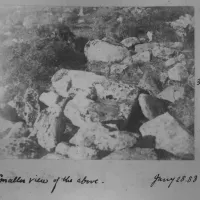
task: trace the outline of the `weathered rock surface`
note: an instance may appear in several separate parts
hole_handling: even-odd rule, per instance
[[[86,126],[90,123],[92,123],[92,119],[93,121],[97,120],[93,117],[97,117],[95,116],[91,117],[88,112],[89,108],[93,102],[93,101],[87,98],[86,97],[84,94],[79,93],[70,101],[69,102],[66,106],[64,112],[65,116],[70,119],[75,126],[81,127]]]
[[[129,37],[131,38],[127,38],[121,41],[121,45],[122,43],[124,46],[129,48],[134,46],[135,45],[140,43],[139,39],[135,37]]]
[[[45,104],[46,105],[50,107],[56,105],[58,101],[59,95],[51,91],[51,92],[46,93],[42,93],[39,98],[39,100]]]
[[[100,125],[95,125],[95,126],[87,128],[80,129],[70,141],[70,143],[80,146],[92,147],[99,150],[112,151],[130,147],[134,146],[136,143],[138,138],[138,134],[121,131],[115,131],[109,132],[108,129],[107,129]]]
[[[0,138],[2,138],[7,135],[9,131],[13,128],[14,124],[13,122],[6,120],[1,117],[0,118]]]
[[[143,43],[145,44],[141,44],[135,45],[135,51],[138,53],[149,51],[150,51],[159,44],[157,43]]]
[[[96,87],[98,97],[102,99],[107,99],[109,96],[109,99],[113,99],[117,101],[125,100],[130,99],[130,100],[135,98],[135,95],[137,90],[135,86],[133,85],[129,85],[121,82],[121,81],[116,82],[114,81],[108,80],[101,83],[95,84],[95,89]]]
[[[58,106],[56,107],[50,107],[42,111],[40,115],[38,117],[34,125],[34,128],[32,133],[30,134],[32,135],[36,135],[38,140],[38,143],[44,148],[49,151],[52,151],[56,146],[60,139],[60,135],[64,132],[65,128],[65,118],[62,112],[62,109]]]
[[[24,98],[25,107],[24,108],[24,118],[28,126],[33,126],[34,123],[40,112],[39,99],[39,97],[38,92],[31,88],[28,88],[25,93]]]
[[[184,54],[179,54],[177,58],[178,61],[180,62],[184,61],[186,57],[185,56]]]
[[[159,76],[160,78],[160,82],[163,84],[165,84],[168,78],[168,73],[166,72],[161,72]]]
[[[11,138],[15,138],[28,137],[29,133],[29,131],[27,125],[23,122],[17,122],[19,123],[15,123],[12,128],[9,132],[4,138],[4,139]]]
[[[139,101],[140,106],[143,113],[146,118],[151,120],[152,119],[160,115],[165,113],[167,111],[167,107],[165,102],[161,100],[156,98],[149,95],[144,94],[140,94],[138,99]]]
[[[84,52],[89,62],[95,61],[110,62],[118,62],[122,61],[125,57],[129,56],[129,52],[127,48],[121,46],[117,46],[100,40],[92,40],[94,41],[89,41],[85,46]]]
[[[128,67],[127,65],[123,64],[113,64],[110,68],[110,72],[113,76],[113,74],[116,75],[114,74],[118,75],[119,73],[119,75],[123,73]]]
[[[157,156],[154,150],[155,149],[145,148],[127,148],[129,149],[125,149],[117,151],[116,151],[103,158],[102,160],[157,160]]]
[[[177,100],[184,98],[185,91],[184,87],[176,86],[170,86],[166,88],[163,91],[156,96],[159,98],[164,99],[169,101],[173,103]]]
[[[165,62],[165,66],[168,67],[169,67],[175,64],[177,61],[175,58],[171,58],[169,59]]]
[[[178,81],[183,81],[187,79],[189,75],[186,67],[181,63],[177,63],[175,66],[168,71],[168,75],[171,80]]]
[[[195,89],[195,76],[192,74],[188,76],[188,85],[194,89]]]
[[[169,42],[168,45],[169,48],[175,49],[181,51],[179,50],[183,50],[184,46],[182,42]]]
[[[187,128],[194,124],[194,119],[195,119],[194,115],[195,109],[194,102],[189,98],[185,98],[183,99],[179,99],[179,100],[174,102],[169,108],[171,114],[177,119]]]
[[[175,52],[175,50],[170,48],[159,46],[157,46],[153,48],[152,51],[153,56],[158,58],[165,59],[169,59]]]
[[[143,89],[149,91],[151,94],[156,95],[161,92],[160,87],[161,89],[161,85],[160,85],[158,77],[157,78],[154,74],[147,71],[145,71],[142,78],[139,83],[138,86]]]
[[[156,138],[156,148],[159,149],[163,149],[174,154],[174,155],[178,155],[182,156],[186,154],[194,154],[194,139],[190,134],[189,136],[188,132],[176,121],[177,120],[168,113],[159,116],[143,124],[140,128],[140,132],[141,132],[143,136],[150,135],[155,136]]]
[[[121,63],[121,64],[132,65],[133,64],[133,60],[131,56],[129,56],[125,58]]]
[[[8,138],[10,139],[1,139],[0,142],[0,159],[37,159],[41,157],[45,152],[43,148],[34,141],[27,138],[22,138],[24,137],[17,139]]]
[[[140,62],[138,63],[143,62],[150,62],[151,58],[151,53],[148,51],[143,51],[145,52],[138,53],[132,56],[132,59],[134,63],[137,63]]]
[[[93,149],[87,147],[81,146],[70,146],[66,143],[62,142],[57,145],[56,150],[55,148],[56,153],[66,156],[67,156],[71,159],[78,160],[88,160],[88,159],[90,160],[96,157],[97,151]]]
[[[92,92],[92,96],[96,94],[98,97],[102,99],[107,98],[107,96],[112,96],[113,99],[117,100],[131,98],[135,95],[133,95],[129,94],[136,88],[134,86],[130,86],[121,82],[117,82],[110,80],[106,79],[104,76],[100,76],[95,74],[91,72],[87,72],[76,70],[69,70],[61,69],[53,76],[52,80],[52,84],[58,94],[64,97],[67,97],[73,94],[81,93],[85,95],[88,99],[94,100],[90,97],[88,97]]]
[[[185,29],[186,29],[187,26],[190,29],[194,28],[194,17],[190,16],[192,15],[186,14],[185,15],[185,16],[178,17],[180,18],[175,21],[171,22],[169,22],[169,23],[175,30],[178,36],[180,36],[184,41],[184,38],[187,34]]]
[[[67,118],[71,120],[74,125],[80,127],[86,127],[92,124],[101,122],[106,121],[114,120],[118,120],[122,119],[122,116],[120,116],[120,109],[118,105],[115,101],[109,100],[101,100],[101,101],[97,103],[91,100],[86,98],[85,96],[80,93],[79,93],[67,104],[65,108],[64,113]]]
[[[106,78],[104,76],[100,76],[95,74],[91,72],[87,72],[78,70],[70,70],[62,69],[58,71],[57,71],[55,75],[52,78],[52,85],[58,94],[64,97],[69,97],[70,94],[76,94],[79,90],[86,91],[90,92],[90,90],[93,86],[93,84],[101,83],[104,81],[106,81]]]

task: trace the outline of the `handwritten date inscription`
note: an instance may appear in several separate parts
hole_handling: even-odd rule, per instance
[[[164,183],[168,183],[168,188],[170,188],[173,183],[194,183],[196,182],[198,177],[197,175],[191,176],[184,176],[172,177],[168,178],[170,177],[165,178],[167,177],[164,178],[160,176],[162,175],[158,174],[154,177],[154,179],[150,186],[151,187],[155,186],[156,182],[157,184],[162,182]]]

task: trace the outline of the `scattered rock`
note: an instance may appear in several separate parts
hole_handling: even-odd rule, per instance
[[[89,72],[92,72],[98,75],[102,75],[106,77],[108,77],[110,73],[110,68],[111,64],[106,62],[90,62],[88,63],[87,64],[87,68]],[[128,57],[124,59],[125,61]],[[126,61],[124,62],[128,62],[130,61]],[[128,63],[123,63],[126,64]]]
[[[174,65],[177,61],[175,58],[171,58],[165,62],[165,66],[168,67]]]
[[[127,38],[121,41],[121,45],[122,43],[125,47],[129,48],[135,46],[135,45],[140,43],[139,39],[135,37],[131,37]]]
[[[56,151],[56,153],[66,156],[67,156],[72,159],[77,160],[90,160],[95,158],[97,154],[96,150],[86,147],[82,146],[70,146],[66,143],[63,142],[58,144],[55,151]]]
[[[140,132],[141,132],[143,136],[150,135],[155,136],[156,138],[156,148],[159,149],[163,149],[174,154],[175,155],[194,154],[194,138],[190,135],[189,135],[187,131],[182,128],[180,124],[176,121],[174,117],[172,117],[169,113],[165,113],[165,114],[159,116],[143,124],[140,128]]]
[[[13,128],[14,124],[10,121],[6,120],[1,117],[0,118],[0,139],[7,135],[9,131]]]
[[[45,104],[46,105],[50,107],[56,105],[59,97],[59,95],[51,91],[47,93],[42,93],[39,98],[39,100]]]
[[[180,62],[184,60],[185,59],[185,55],[184,54],[180,54],[177,58],[178,61]]]
[[[169,101],[173,103],[177,100],[182,99],[180,98],[184,98],[185,91],[184,87],[176,86],[170,86],[166,88],[163,91],[156,96],[159,98],[164,99]]]
[[[34,89],[30,88],[28,88],[25,93],[24,96],[25,107],[24,108],[24,118],[28,126],[33,126],[34,123],[40,112],[39,99],[39,94]]]
[[[155,149],[145,148],[127,148],[129,149],[125,149],[117,151],[116,151],[105,157],[101,160],[156,160],[158,159],[156,154],[154,150]]]
[[[171,42],[169,46],[169,48],[172,48],[178,50],[182,50],[184,47],[183,43],[181,42]]]
[[[89,116],[89,111],[88,111],[91,106],[93,102],[93,101],[85,97],[87,96],[83,95],[85,94],[79,93],[71,100],[69,102],[66,106],[64,110],[64,113],[67,118],[70,119],[75,126],[82,127],[88,126],[88,124],[92,123],[92,122],[97,120],[95,119],[99,116],[93,116],[92,119],[90,115]],[[95,114],[97,115],[97,113]]]
[[[140,7],[135,7],[131,9],[131,14],[136,18],[134,19],[139,20],[146,16],[148,16],[148,12],[146,8]]]
[[[130,111],[132,107],[133,103],[134,105],[135,99],[134,99],[131,101],[121,102],[119,105],[119,109],[121,114],[122,113],[121,115],[125,117],[125,119],[127,119],[130,113]]]
[[[175,50],[170,48],[158,46],[157,46],[153,48],[152,51],[153,56],[158,58],[165,59],[169,59],[175,52]]]
[[[89,41],[85,46],[84,52],[86,57],[89,62],[93,61],[112,62],[118,62],[122,61],[125,57],[129,56],[129,52],[127,48],[126,47],[118,46],[108,43],[104,41],[98,40],[92,40],[94,41]]]
[[[115,82],[117,81],[108,80],[101,83],[95,84],[95,87],[97,91],[98,97],[102,99],[107,99],[108,95],[109,96],[113,97],[111,98],[117,101],[126,100],[131,100],[135,98],[137,89],[132,83],[132,85],[126,84],[121,81]]]
[[[141,44],[135,45],[135,52],[140,53],[148,51],[150,51],[158,45],[158,43],[145,43]]]
[[[113,76],[113,73],[115,75],[119,75],[123,73],[128,67],[127,65],[123,64],[113,64],[110,68],[110,72]]]
[[[44,155],[44,153],[46,153],[42,147],[40,146],[34,141],[27,138],[22,138],[16,139],[11,138],[7,139],[1,139],[0,142],[0,159],[38,159]]]
[[[189,75],[186,67],[180,63],[177,63],[175,66],[168,71],[168,75],[171,80],[178,81],[183,81],[187,79]]]
[[[143,113],[146,118],[151,120],[152,119],[160,115],[165,113],[167,111],[167,107],[164,101],[161,100],[156,98],[149,95],[144,94],[140,94],[139,98],[138,98],[141,109]]]
[[[11,138],[15,138],[28,137],[29,133],[29,132],[28,128],[24,122],[19,122],[15,124],[14,124],[12,128],[6,136],[5,138],[4,136],[4,139]]]
[[[134,63],[141,62],[150,62],[151,58],[151,53],[149,51],[145,51],[145,52],[138,53],[132,56],[133,61]]]
[[[38,140],[38,142],[42,147],[48,151],[52,151],[60,140],[60,135],[64,132],[65,128],[65,118],[62,112],[62,109],[58,106],[56,107],[50,107],[42,111],[41,113],[35,122],[33,132],[32,131],[31,135],[36,135]]]
[[[143,89],[148,91],[154,95],[156,95],[161,92],[160,88],[161,83],[159,83],[159,81],[158,76],[157,78],[154,74],[147,71],[145,71],[142,78],[139,83],[138,86],[139,87]]]
[[[171,106],[170,104],[169,110],[170,114],[171,114],[180,122],[187,128],[194,124],[194,115],[195,109],[194,102],[189,98],[185,98],[181,99],[177,100],[179,101],[175,101]]]
[[[124,60],[122,60],[121,64],[124,64],[130,66],[133,64],[133,60],[131,56],[126,57]]]
[[[104,151],[113,151],[122,149],[134,146],[136,143],[138,138],[138,134],[121,131],[115,131],[109,132],[108,129],[107,129],[100,125],[94,125],[96,126],[80,129],[70,141],[72,144],[80,146],[84,146]]]
[[[180,36],[184,41],[184,38],[187,34],[185,29],[186,29],[187,26],[189,29],[189,30],[193,28],[194,28],[194,17],[190,16],[192,15],[186,14],[184,15],[186,16],[183,16],[179,17],[179,19],[175,21],[171,22],[169,22],[169,23],[175,30],[178,36]]]
[[[131,56],[129,56],[125,58],[121,63],[122,64],[128,65],[129,66],[133,64],[133,60]]]
[[[168,78],[168,73],[166,72],[161,72],[160,75],[160,82],[163,84],[165,84]]]
[[[10,105],[12,107],[15,109],[16,109],[17,115],[21,118],[25,120],[24,113],[25,106],[24,97],[23,95],[19,95],[15,96],[12,102],[13,104],[12,106]]]
[[[188,81],[188,85],[194,89],[195,89],[195,77],[192,73],[190,76],[189,74]]]

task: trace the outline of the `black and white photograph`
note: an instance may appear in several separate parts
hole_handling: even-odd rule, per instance
[[[194,131],[195,91],[195,66],[194,59],[195,49],[194,34],[195,30],[194,7],[185,6],[161,7],[121,7],[115,6],[105,7],[57,6],[44,6],[0,5],[0,159],[85,160],[195,160],[195,135]]]

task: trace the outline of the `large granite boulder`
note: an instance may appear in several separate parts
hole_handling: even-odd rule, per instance
[[[118,62],[122,61],[125,57],[129,56],[129,52],[127,48],[119,45],[119,46],[111,44],[107,42],[99,40],[92,40],[94,41],[89,41],[85,46],[84,52],[86,57],[89,62],[95,61],[110,62]]]
[[[178,156],[183,157],[186,155],[194,155],[194,137],[189,134],[179,123],[178,121],[167,112],[168,113],[166,113],[155,118],[143,124],[140,128],[140,132],[141,132],[143,136],[149,135],[157,137],[156,138],[156,148],[159,149],[163,149]]]
[[[84,146],[95,149],[105,151],[111,151],[120,150],[125,148],[132,147],[136,144],[139,137],[139,135],[135,133],[131,133],[124,131],[113,131],[111,132],[107,129],[100,125],[96,125],[86,128],[80,128],[78,132],[75,135],[70,141],[72,144],[80,146]]]

